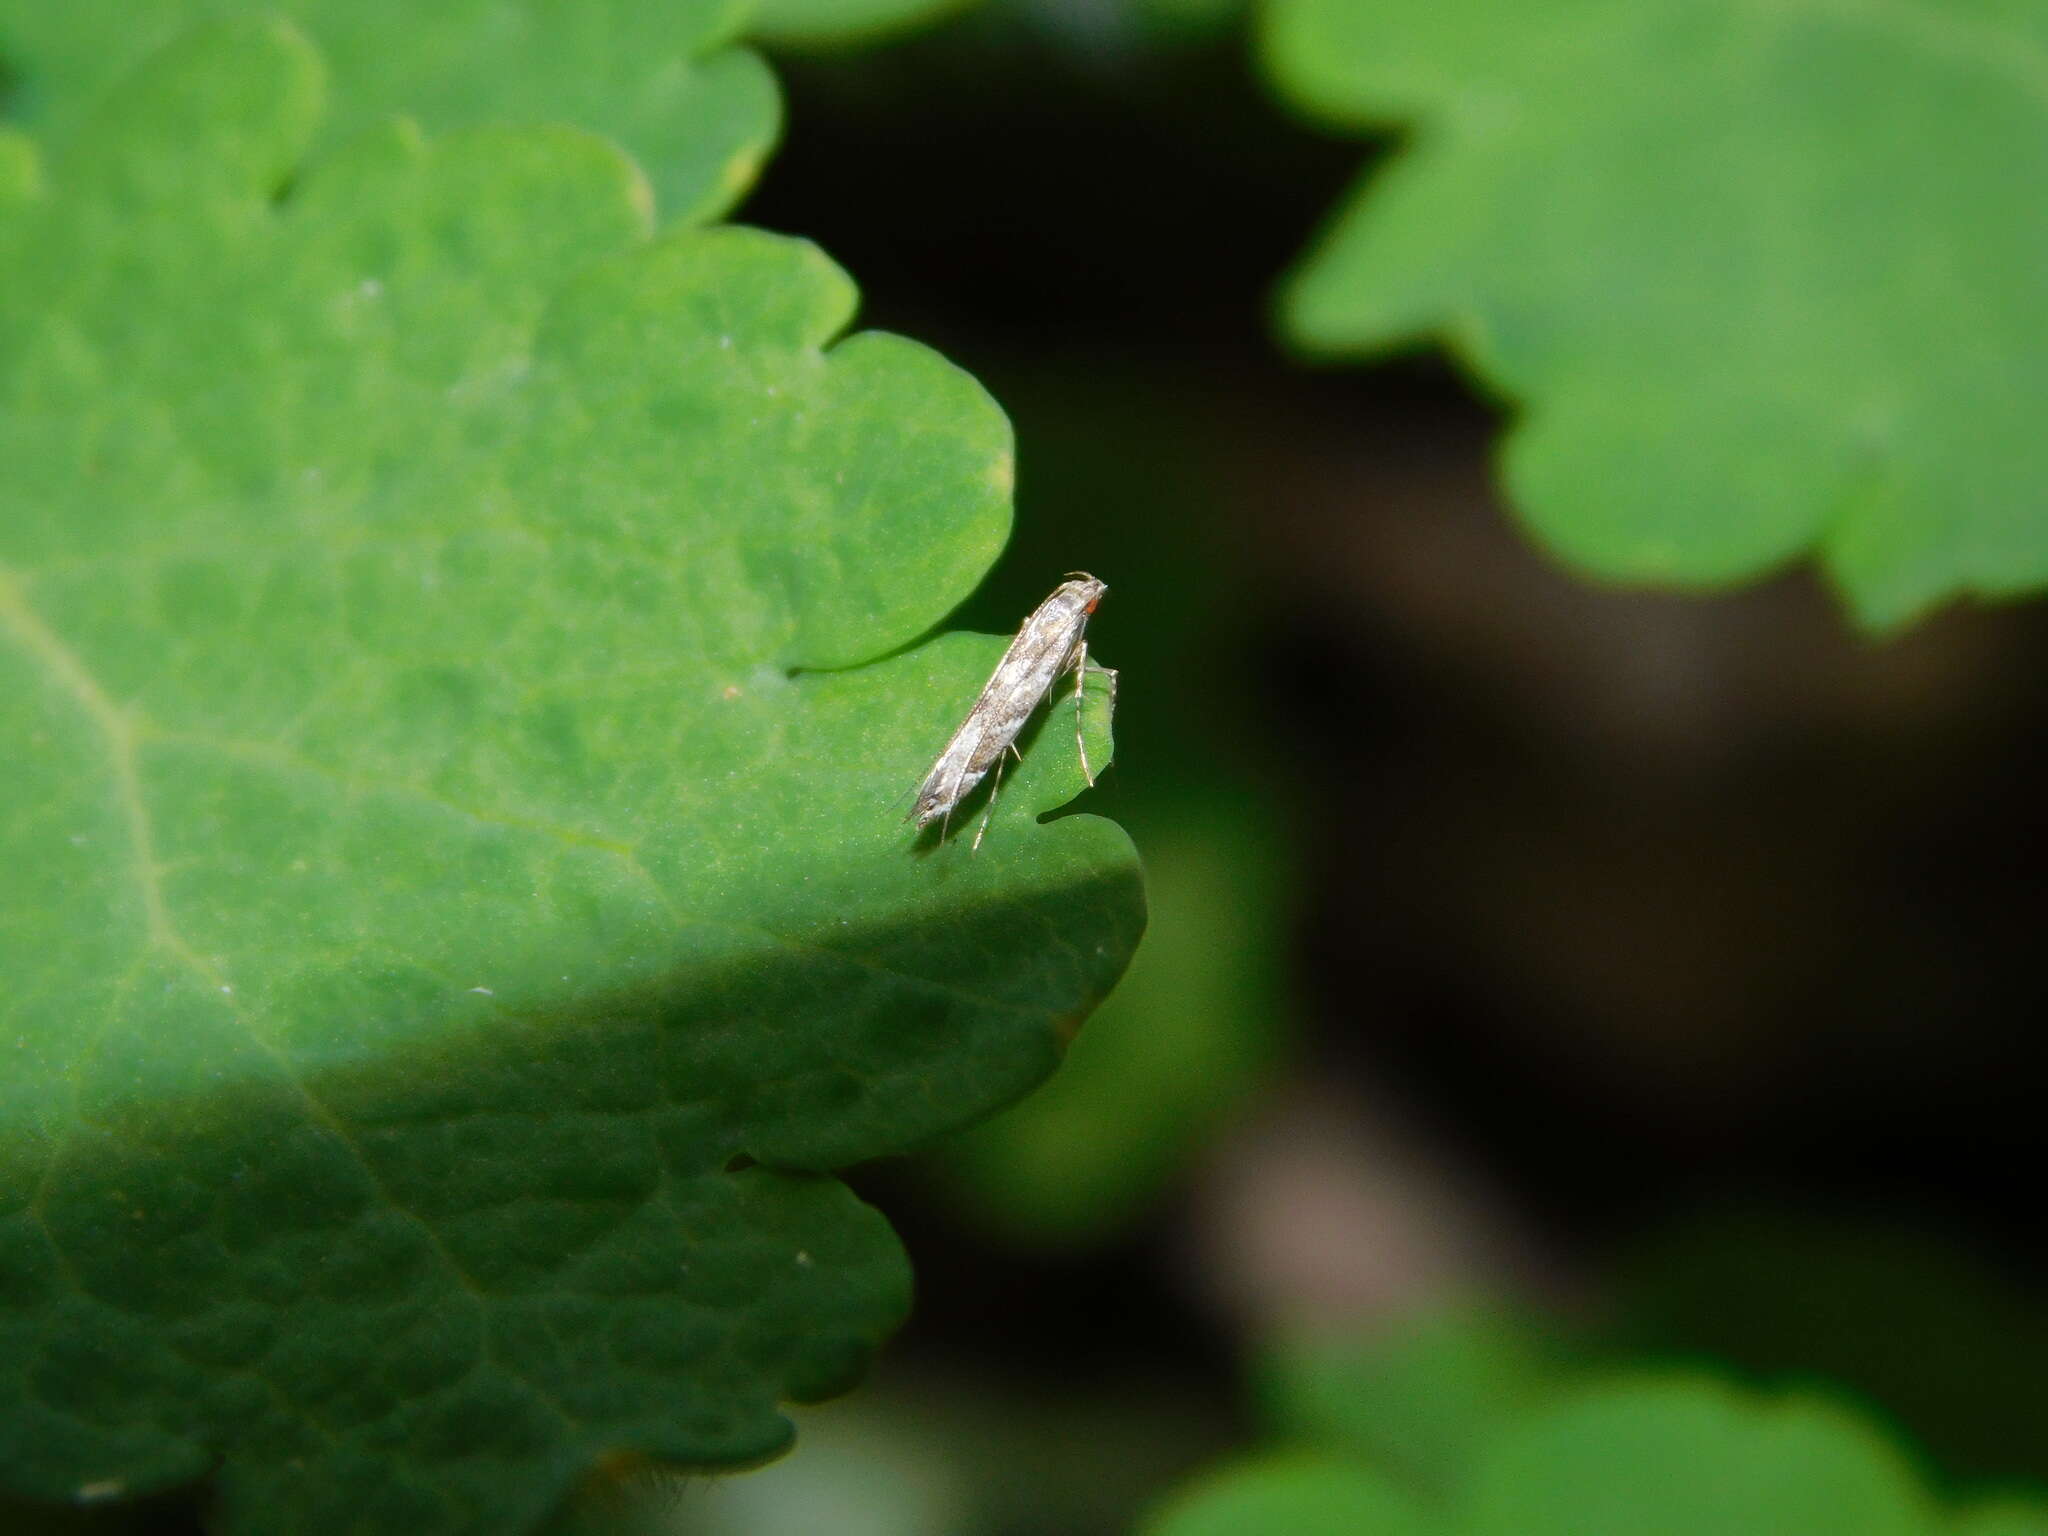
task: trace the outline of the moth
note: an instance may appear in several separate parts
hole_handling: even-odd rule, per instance
[[[921,830],[935,822],[944,822],[993,767],[997,777],[971,851],[980,847],[1000,785],[1004,753],[1016,755],[1015,738],[1061,676],[1071,671],[1075,678],[1075,740],[1085,780],[1095,784],[1082,733],[1082,697],[1086,676],[1092,672],[1109,678],[1113,709],[1117,676],[1115,669],[1089,666],[1085,634],[1087,624],[1107,590],[1106,584],[1085,573],[1075,572],[1026,618],[969,712],[920,783],[908,818]]]

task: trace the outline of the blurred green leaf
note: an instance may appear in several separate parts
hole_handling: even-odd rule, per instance
[[[1074,1247],[1113,1236],[1153,1198],[1264,1080],[1278,1048],[1281,956],[1287,917],[1276,818],[1242,793],[1230,800],[1182,797],[1142,807],[1148,913],[1145,942],[1115,991],[1078,1037],[1053,1080],[1020,1104],[934,1150],[931,1160],[950,1189],[980,1220],[1011,1239],[1038,1247]]]
[[[195,22],[237,16],[286,15],[316,42],[334,75],[333,104],[320,123],[321,142],[336,144],[398,113],[414,117],[430,130],[509,124],[573,123],[613,136],[638,158],[652,183],[663,220],[703,221],[730,207],[751,187],[777,134],[780,109],[775,81],[760,59],[734,43],[750,12],[743,0],[305,0],[0,0],[0,64],[13,78],[7,104],[14,116],[55,146],[91,121],[108,89],[138,63]]]
[[[2048,385],[2048,102],[2048,6],[1987,0],[1948,6],[1741,7],[1662,0],[1568,0],[1537,7],[1468,0],[1419,7],[1366,0],[1279,0],[1265,11],[1265,46],[1274,80],[1307,110],[1352,129],[1408,128],[1410,139],[1342,211],[1287,288],[1284,321],[1296,343],[1319,354],[1354,355],[1441,335],[1522,411],[1504,454],[1507,487],[1537,536],[1561,557],[1598,576],[1689,585],[1731,583],[1812,554],[1866,625],[1893,626],[1958,593],[2004,596],[2048,585],[2048,447],[2035,418]]]
[[[1141,919],[1134,855],[1118,828],[1087,815],[1033,824],[1083,784],[1065,726],[1026,744],[980,854],[911,833],[901,806],[1002,647],[1000,636],[923,636],[977,581],[1007,532],[1008,423],[976,383],[919,345],[875,333],[836,342],[856,297],[847,278],[807,244],[735,228],[654,237],[634,167],[581,131],[368,132],[317,162],[323,74],[315,51],[284,24],[237,22],[189,35],[105,97],[0,226],[0,968],[8,976],[0,1121],[0,1484],[30,1497],[96,1503],[217,1474],[221,1531],[506,1532],[527,1528],[601,1455],[728,1463],[775,1453],[789,1433],[775,1402],[843,1389],[907,1303],[905,1262],[885,1224],[821,1171],[949,1132],[1025,1092],[1128,959]],[[1110,755],[1098,699],[1093,760]]]
[[[1397,1477],[1403,1485],[1442,1494],[1463,1483],[1474,1457],[1510,1420],[1554,1390],[1571,1361],[1563,1342],[1526,1320],[1476,1307],[1422,1316],[1368,1336],[1334,1336],[1326,1329],[1300,1330],[1274,1340],[1260,1360],[1257,1385],[1266,1420],[1286,1440],[1344,1452]]]
[[[2009,1501],[2002,1501],[1968,1512],[1947,1529],[1948,1536],[2048,1536],[2048,1503]]]
[[[0,216],[35,194],[39,178],[39,168],[34,144],[26,137],[0,128]]]
[[[1757,1398],[1704,1379],[1614,1381],[1565,1394],[1498,1426],[1472,1460],[1470,1475],[1427,1512],[1406,1504],[1377,1468],[1300,1452],[1197,1481],[1145,1529],[1147,1536],[1202,1536],[1269,1531],[1440,1534],[1444,1536],[1773,1536],[1930,1536],[1937,1528],[1981,1536],[2027,1536],[2026,1507],[1980,1512],[1958,1528],[1940,1519],[1906,1459],[1877,1428],[1845,1411],[1812,1398]]]
[[[1632,1349],[1703,1355],[1772,1380],[1824,1380],[1855,1391],[1889,1411],[1955,1476],[2048,1477],[2048,1446],[2039,1427],[2044,1379],[2048,1379],[2048,1324],[2035,1297],[1987,1264],[1945,1242],[1902,1225],[1868,1224],[1799,1211],[1724,1210],[1702,1215],[1665,1233],[1634,1261],[1620,1288],[1624,1306],[1623,1342]]]
[[[1289,1454],[1257,1460],[1208,1475],[1195,1482],[1142,1525],[1142,1536],[1420,1536],[1430,1527],[1407,1496],[1372,1473],[1347,1463]]]
[[[1602,1386],[1551,1405],[1505,1432],[1481,1456],[1462,1502],[1461,1536],[1580,1536],[1599,1531],[1641,1536],[1723,1536],[1768,1531],[1777,1536],[1918,1536],[1930,1527],[1928,1502],[1906,1461],[1879,1431],[1845,1411],[1811,1399],[1755,1399],[1701,1379]]]

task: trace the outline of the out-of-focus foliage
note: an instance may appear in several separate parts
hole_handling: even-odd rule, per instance
[[[1829,1380],[1886,1406],[1952,1476],[2048,1478],[2048,1439],[2040,1430],[2048,1395],[2048,1328],[2038,1298],[1968,1252],[1900,1224],[1859,1224],[1813,1212],[1722,1211],[1697,1218],[1655,1240],[1630,1266],[1619,1288],[1623,1303],[1619,1339],[1625,1346],[1717,1359],[1770,1381]]]
[[[1944,1536],[2048,1536],[2048,1505],[2012,1501],[1996,1500],[1959,1518]]]
[[[908,1302],[904,1256],[882,1220],[821,1171],[953,1131],[1032,1087],[1131,954],[1142,913],[1129,840],[1096,816],[1034,823],[1082,787],[1068,731],[1027,741],[980,854],[913,832],[894,809],[986,675],[1002,641],[958,634],[914,646],[979,579],[1007,531],[1012,447],[1004,415],[973,380],[918,344],[876,332],[839,340],[856,301],[850,280],[806,243],[735,228],[654,235],[640,177],[618,149],[577,129],[421,134],[395,122],[310,159],[324,103],[318,51],[284,23],[233,21],[187,33],[111,91],[0,223],[0,845],[8,1063],[0,1095],[0,1470],[13,1491],[97,1503],[217,1474],[221,1531],[513,1531],[531,1526],[588,1466],[613,1453],[730,1464],[786,1444],[778,1402],[845,1388]],[[1111,756],[1100,696],[1090,696],[1094,761]]]
[[[1475,1307],[1431,1312],[1369,1337],[1339,1335],[1322,1328],[1278,1337],[1258,1360],[1260,1400],[1269,1424],[1285,1439],[1341,1452],[1394,1475],[1405,1485],[1440,1495],[1464,1482],[1478,1453],[1513,1416],[1555,1389],[1581,1351],[1535,1323],[1494,1310]]]
[[[1408,139],[1346,205],[1286,288],[1284,326],[1304,350],[1346,357],[1441,336],[1520,411],[1502,466],[1513,501],[1544,544],[1591,575],[1689,586],[1738,582],[1808,554],[1820,561],[1862,623],[1892,627],[1957,594],[2008,595],[2048,585],[2048,443],[2037,423],[2048,380],[2048,113],[2048,7],[2028,0],[1820,7],[1635,0],[1400,5],[1371,0],[1279,0],[1262,15],[1271,76],[1287,97],[1325,120],[1360,130],[1401,127]]]
[[[1752,1397],[1701,1379],[1595,1387],[1540,1408],[1504,1430],[1478,1458],[1472,1477],[1457,1499],[1461,1536],[1580,1536],[1589,1531],[1627,1531],[1639,1536],[1715,1536],[1766,1530],[1789,1536],[1921,1536],[1934,1528],[1931,1504],[1906,1459],[1873,1423],[1826,1403],[1807,1399]]]
[[[1404,1490],[1401,1479],[1367,1462],[1288,1451],[1214,1478],[1172,1501],[1146,1529],[1146,1536],[1380,1536],[1583,1536],[1589,1532],[1627,1532],[1631,1536],[1724,1536],[1765,1530],[1781,1536],[1978,1536],[1982,1531],[2025,1533],[2048,1514],[2048,1505],[2013,1500],[1991,1510],[1943,1513],[1902,1452],[1873,1422],[1820,1399],[1755,1396],[1704,1378],[1619,1380],[1564,1390],[1494,1424],[1474,1446],[1466,1476],[1430,1497]]]

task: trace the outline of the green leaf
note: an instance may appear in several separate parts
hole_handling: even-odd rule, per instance
[[[1288,1454],[1257,1460],[1200,1478],[1142,1526],[1142,1536],[1421,1536],[1428,1526],[1406,1496],[1368,1471],[1341,1462]]]
[[[911,832],[901,808],[1004,642],[956,634],[911,648],[977,582],[1008,527],[1009,427],[976,383],[917,344],[873,333],[836,342],[856,297],[847,278],[807,244],[736,228],[655,237],[633,165],[580,130],[369,131],[322,158],[320,59],[281,23],[232,23],[187,37],[111,93],[0,222],[0,969],[9,979],[0,1032],[0,1485],[33,1498],[99,1501],[217,1473],[221,1531],[503,1532],[530,1527],[602,1455],[728,1463],[774,1454],[789,1433],[775,1403],[843,1389],[906,1306],[906,1265],[885,1223],[818,1170],[903,1149],[990,1112],[1038,1081],[1134,948],[1141,906],[1129,841],[1097,817],[1033,822],[1083,787],[1065,720],[1026,741],[979,854]],[[1110,753],[1099,696],[1091,755]]]
[[[1504,454],[1509,493],[1539,539],[1587,573],[1628,580],[1708,586],[1746,579],[1805,555],[1818,558],[1863,623],[1896,625],[1957,592],[2002,596],[2048,585],[2048,447],[2034,418],[2048,384],[2048,199],[2047,8],[2034,4],[1759,7],[1660,0],[1573,0],[1537,7],[1464,0],[1422,7],[1365,0],[1278,0],[1264,15],[1273,78],[1308,109],[1351,128],[1406,126],[1411,139],[1345,208],[1287,287],[1284,322],[1299,345],[1346,356],[1441,335],[1522,411]]]
[[[334,75],[333,106],[321,125],[321,142],[335,145],[396,113],[414,116],[429,129],[567,121],[615,137],[640,159],[656,192],[662,217],[696,222],[728,209],[750,188],[778,132],[779,104],[775,81],[759,58],[733,44],[749,13],[747,0],[275,0],[0,0],[0,68],[13,78],[9,109],[48,142],[61,145],[93,118],[109,87],[196,21],[286,14],[317,43]]]
[[[1583,1536],[1590,1532],[1627,1532],[1631,1536],[1717,1536],[1767,1531],[1783,1536],[1920,1536],[1931,1524],[1926,1498],[1901,1453],[1867,1423],[1830,1405],[1807,1399],[1758,1400],[1699,1379],[1603,1386],[1549,1407],[1506,1432],[1482,1454],[1463,1502],[1460,1536]]]
[[[1517,1412],[1487,1428],[1464,1476],[1425,1515],[1416,1504],[1391,1517],[1364,1503],[1346,1517],[1326,1513],[1346,1489],[1362,1500],[1392,1499],[1376,1468],[1299,1453],[1252,1463],[1250,1470],[1202,1479],[1173,1501],[1146,1536],[1203,1536],[1266,1531],[1397,1531],[1425,1536],[1580,1536],[1592,1532],[1634,1536],[1722,1536],[1769,1531],[1775,1536],[1925,1536],[1938,1529],[1969,1536],[2033,1536],[2039,1507],[2016,1500],[1977,1509],[1951,1522],[1938,1513],[1905,1456],[1873,1424],[1832,1404],[1805,1397],[1763,1398],[1699,1378],[1643,1378],[1578,1389]]]
[[[2048,1450],[2038,1425],[2041,1384],[2048,1375],[2048,1323],[2033,1292],[1967,1250],[1901,1223],[1854,1222],[1813,1211],[1728,1208],[1695,1215],[1665,1231],[1633,1263],[1620,1291],[1633,1348],[1713,1358],[1770,1380],[1827,1380],[1883,1407],[1951,1476],[1967,1478],[2048,1477]]]
[[[2048,1503],[2016,1500],[2002,1500],[1969,1511],[1947,1528],[1947,1536],[2048,1536]]]
[[[1462,1484],[1476,1455],[1507,1425],[1555,1388],[1566,1365],[1566,1350],[1528,1321],[1473,1306],[1415,1318],[1389,1332],[1354,1338],[1333,1335],[1326,1329],[1300,1331],[1275,1338],[1260,1364],[1260,1387],[1267,1418],[1284,1437],[1329,1451],[1343,1451],[1417,1488],[1441,1494]]]
[[[37,189],[39,174],[38,160],[32,143],[23,136],[0,129],[0,216],[32,197]]]

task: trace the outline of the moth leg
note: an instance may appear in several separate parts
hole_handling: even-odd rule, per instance
[[[1086,782],[1092,788],[1095,782],[1087,756],[1083,732],[1084,696],[1083,692],[1086,676],[1089,670],[1085,638],[1077,642],[1074,662],[1072,668],[1076,679],[1075,690],[1076,713],[1075,720],[1075,732],[1077,751]]]
[[[1085,746],[1083,728],[1085,679],[1090,673],[1107,676],[1110,683],[1110,704],[1113,712],[1115,705],[1118,673],[1115,669],[1089,665],[1085,638],[1077,643],[1072,669],[1076,679],[1075,691],[1076,709],[1075,727],[1077,751],[1086,781],[1091,788],[1095,785]]]
[[[1003,757],[1000,753],[996,761],[994,781],[991,787],[985,811],[970,849],[970,853],[978,851],[992,816],[997,797],[999,793],[1002,774],[1005,765]]]

